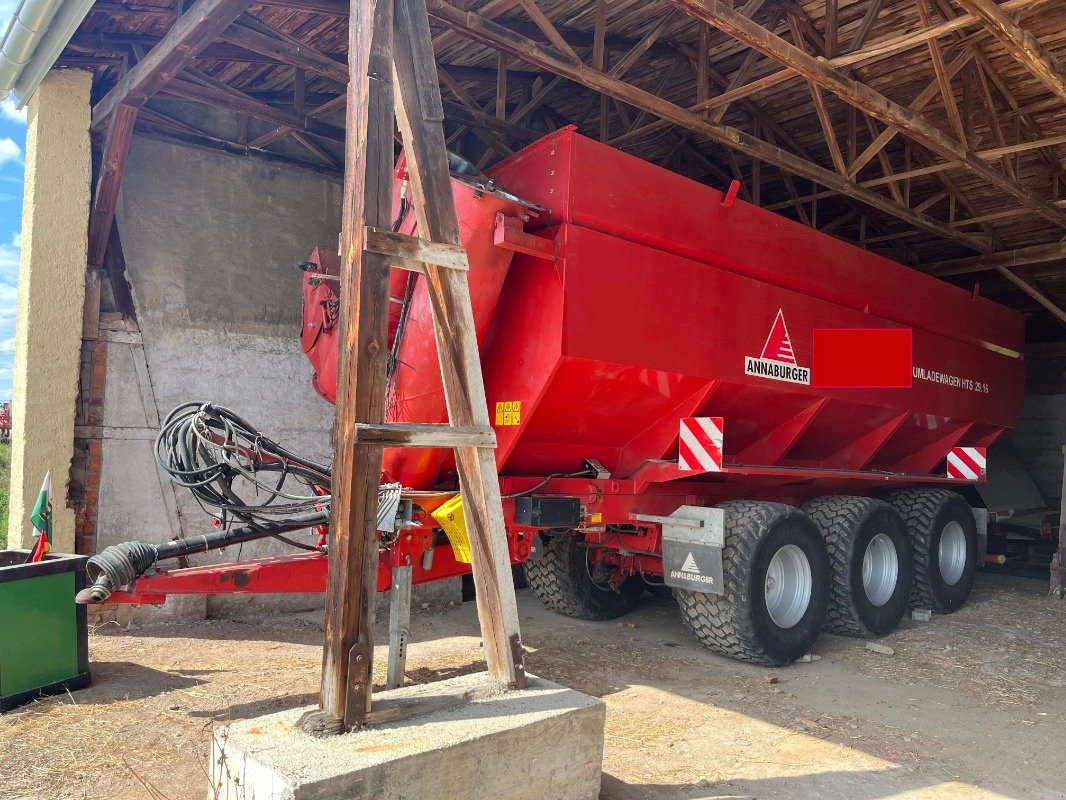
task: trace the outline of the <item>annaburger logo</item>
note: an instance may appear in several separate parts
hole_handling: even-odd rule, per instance
[[[759,357],[745,356],[745,374],[769,379],[810,385],[810,368],[798,366],[783,315],[783,310],[779,309],[778,313]]]

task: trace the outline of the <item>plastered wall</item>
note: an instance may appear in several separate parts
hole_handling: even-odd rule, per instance
[[[179,531],[187,536],[211,530],[211,522],[187,491],[174,489],[155,467],[152,443],[156,422],[182,401],[209,401],[224,404],[294,451],[328,464],[333,408],[314,393],[310,385],[311,370],[299,346],[301,272],[296,267],[316,244],[337,242],[341,185],[321,176],[213,152],[134,137],[117,212],[128,276],[137,309],[140,339],[119,334],[108,344],[98,548],[130,539],[165,541]],[[274,608],[308,608],[321,604],[321,596],[254,596],[249,595],[169,601],[166,613],[194,616],[231,614],[265,605]],[[238,555],[244,558],[291,550],[271,541],[245,544]],[[194,557],[194,563],[237,558],[235,547],[232,552]]]

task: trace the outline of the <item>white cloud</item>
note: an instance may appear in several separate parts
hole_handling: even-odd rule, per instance
[[[19,124],[25,124],[27,120],[27,112],[25,107],[18,109],[14,100],[10,98],[0,101],[0,116],[12,122]]]
[[[15,232],[10,243],[0,243],[0,317],[7,311],[6,296],[4,290],[9,288],[13,289],[17,284],[19,275],[19,267],[21,244],[21,232]]]
[[[20,147],[14,140],[9,137],[0,138],[0,165],[9,162],[14,162],[21,163],[22,159],[22,152]]]

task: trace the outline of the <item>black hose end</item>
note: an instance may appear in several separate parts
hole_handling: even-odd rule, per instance
[[[154,544],[132,541],[109,547],[89,559],[86,565],[86,576],[93,583],[76,595],[75,601],[80,604],[100,603],[106,601],[114,590],[130,583],[154,565],[158,557],[158,549]]]

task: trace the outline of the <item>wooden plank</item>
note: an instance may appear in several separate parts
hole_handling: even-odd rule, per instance
[[[472,555],[472,564],[485,656],[490,676],[518,688],[526,684],[519,624],[494,455],[490,449],[459,446],[455,453]],[[442,125],[426,118],[412,89],[419,75],[434,74],[435,68],[425,0],[397,0],[396,71],[400,90],[396,112],[407,155],[419,232],[433,241],[459,245],[459,228],[453,202]],[[467,278],[458,271],[427,265],[427,281],[450,423],[464,427],[490,427]]]
[[[934,126],[923,116],[889,99],[870,87],[843,76],[831,67],[726,6],[721,0],[672,0],[673,4],[692,16],[716,27],[751,47],[769,56],[863,111],[900,131],[910,138],[949,160],[960,160],[972,172],[1017,200],[1036,214],[1061,227],[1066,227],[1066,213],[1036,195],[1027,188],[1010,179],[972,154],[967,147]]]
[[[328,716],[343,719],[345,728],[360,727],[370,709],[373,631],[379,549],[376,534],[377,496],[382,463],[380,446],[359,446],[355,422],[379,423],[384,422],[387,356],[389,263],[387,257],[366,253],[363,242],[365,227],[389,228],[391,210],[394,106],[392,80],[393,13],[391,0],[352,0],[349,27],[349,80],[346,118],[345,175],[342,211],[339,336],[341,344],[334,435],[335,445],[321,695],[321,707]]]
[[[982,239],[955,230],[929,217],[917,214],[866,188],[857,185],[834,172],[799,158],[793,153],[758,139],[736,128],[713,123],[652,93],[609,77],[591,67],[564,62],[538,43],[471,12],[461,12],[443,0],[430,0],[430,12],[433,20],[491,47],[503,49],[538,67],[564,76],[597,92],[604,92],[636,108],[647,110],[666,121],[697,133],[721,144],[808,179],[904,220],[913,226],[951,240],[982,253],[989,248]]]
[[[250,0],[197,0],[194,4],[184,13],[155,47],[119,80],[117,84],[92,109],[92,127],[96,128],[103,124],[121,104],[138,106],[154,94],[188,64],[243,12]]]
[[[466,253],[462,246],[434,242],[414,236],[368,227],[365,233],[365,247],[367,251],[396,259],[416,261],[456,270],[470,270]]]
[[[1066,68],[1033,34],[1014,23],[1001,6],[987,0],[957,0],[958,4],[979,20],[1006,49],[1011,56],[1028,70],[1062,100],[1066,100]]]
[[[488,425],[465,427],[447,424],[387,423],[380,424],[356,423],[356,435],[359,443],[379,444],[390,447],[408,447],[441,448],[472,447],[492,449],[496,447],[496,436],[492,427]]]
[[[101,165],[88,226],[88,266],[98,270],[103,268],[106,250],[112,227],[123,172],[138,112],[136,107],[123,104],[118,107],[108,131],[104,146]]]

